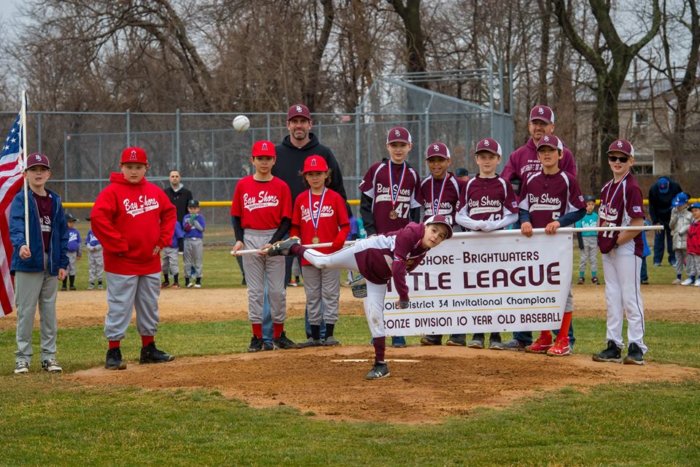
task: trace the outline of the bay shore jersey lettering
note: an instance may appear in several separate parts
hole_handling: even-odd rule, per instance
[[[431,175],[423,179],[416,195],[417,202],[423,206],[424,210],[423,218],[426,219],[434,215],[444,215],[451,224],[455,224],[455,217],[457,213],[465,205],[464,184],[460,182],[448,172],[443,180],[434,180]]]
[[[135,201],[127,198],[122,201],[126,214],[130,215],[133,217],[140,215],[152,210],[156,210],[160,208],[157,198],[152,198],[145,195],[140,195]]]
[[[377,233],[386,233],[403,227],[409,222],[410,210],[421,206],[416,200],[415,193],[418,187],[419,181],[416,171],[406,164],[395,164],[388,161],[382,161],[371,166],[359,186],[361,192],[373,199],[372,210]],[[391,178],[388,172],[392,171]]]
[[[466,214],[472,219],[478,221],[499,221],[509,213],[513,213],[517,214],[518,210],[517,200],[510,184],[500,177],[486,178],[477,176],[467,181],[466,192]]]
[[[248,211],[251,212],[255,210],[270,207],[277,207],[280,203],[278,195],[269,193],[267,190],[261,190],[256,194],[244,193],[242,198],[243,204],[243,208]]]
[[[566,172],[560,170],[557,174],[549,175],[540,172],[529,176],[521,189],[521,201],[519,207],[530,212],[530,223],[535,228],[544,228],[549,223],[557,220],[562,216],[570,212],[585,208],[585,203],[577,182]]]

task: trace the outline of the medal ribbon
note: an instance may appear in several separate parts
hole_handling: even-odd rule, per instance
[[[432,215],[439,215],[439,208],[443,194],[443,192],[449,176],[447,173],[447,176],[443,179],[439,194],[437,200],[435,199],[434,194],[435,194],[434,187],[434,177],[431,177],[431,185],[432,207]]]
[[[612,185],[615,185],[614,180],[612,184],[608,186],[608,188],[606,191],[606,206],[605,213],[607,217],[608,211],[608,207],[616,196],[618,191],[622,185],[622,183],[626,178],[629,173],[629,170],[620,180],[617,184],[617,186],[611,197],[610,192]],[[606,226],[608,225],[608,221],[606,221]]]
[[[402,164],[402,172],[401,177],[398,184],[398,187],[395,194],[394,191],[393,177],[392,173],[393,171],[391,162],[389,162],[388,167],[389,170],[390,192],[391,201],[392,205],[392,209],[394,209],[401,189],[406,171],[406,164],[404,161]]]
[[[312,194],[309,188],[309,212],[311,221],[314,228],[315,235],[317,234],[318,226],[320,219],[321,212],[326,192],[326,188],[324,187],[322,192],[320,196],[320,200],[318,209],[316,212],[316,216],[314,216],[314,212],[312,202]]]

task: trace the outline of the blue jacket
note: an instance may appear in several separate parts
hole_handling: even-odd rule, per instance
[[[28,198],[29,234],[31,257],[25,260],[19,258],[19,248],[27,243],[25,237],[24,194],[21,190],[14,198],[11,204],[9,224],[11,242],[13,246],[13,251],[11,265],[11,271],[29,272],[40,272],[45,270],[43,261],[44,255],[44,246],[36,201],[30,192]],[[68,229],[60,197],[55,192],[46,189],[52,200],[52,228],[48,258],[48,269],[50,275],[57,276],[59,269],[68,267],[69,261],[67,255]]]

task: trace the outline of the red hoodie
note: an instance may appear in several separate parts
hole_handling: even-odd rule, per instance
[[[161,272],[160,255],[152,253],[155,247],[163,248],[171,243],[176,221],[176,209],[162,189],[144,178],[138,184],[132,184],[125,179],[122,173],[115,172],[110,175],[110,184],[98,195],[91,213],[91,228],[103,247],[105,272],[123,275],[143,275]]]

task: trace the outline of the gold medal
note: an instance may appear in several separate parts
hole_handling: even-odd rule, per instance
[[[389,218],[393,220],[397,219],[398,218],[398,214],[395,209],[394,211],[393,208],[389,213]]]
[[[318,244],[320,241],[319,237],[318,236],[314,236],[312,239],[312,243],[314,244]]]

